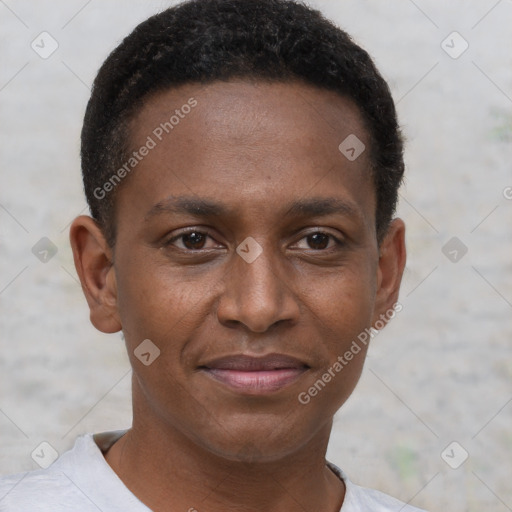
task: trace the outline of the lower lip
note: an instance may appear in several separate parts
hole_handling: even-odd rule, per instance
[[[218,381],[239,392],[256,395],[269,393],[277,391],[295,382],[307,370],[296,368],[283,369],[260,371],[245,371],[209,368],[204,370],[209,376]]]

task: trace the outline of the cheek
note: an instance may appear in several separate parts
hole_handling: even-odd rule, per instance
[[[146,390],[147,400],[155,393],[162,393],[162,401],[172,400],[174,405],[181,402],[180,386],[190,378],[189,369],[190,351],[197,339],[204,341],[204,326],[211,324],[215,290],[214,279],[193,279],[182,270],[178,271],[160,263],[148,264],[149,256],[145,264],[137,265],[135,261],[131,261],[118,272],[119,311],[128,353],[134,372],[138,377],[140,386]],[[144,340],[150,340],[153,345],[148,345],[159,357],[149,366],[145,366],[144,361],[136,356],[141,353]],[[190,399],[185,392],[185,401]],[[169,395],[169,389],[175,390]]]
[[[375,302],[376,290],[374,270],[369,270],[370,264],[358,269],[341,269],[325,277],[321,281],[315,280],[314,284],[303,289],[303,296],[307,308],[319,322],[320,328],[323,328],[331,349],[337,348],[342,349],[343,345],[371,325]]]
[[[303,395],[304,401],[314,402],[313,408],[318,410],[317,414],[328,416],[335,413],[351,394],[360,377],[368,347],[369,337],[366,330],[370,327],[374,308],[375,292],[374,279],[369,272],[350,272],[346,270],[332,276],[321,285],[313,287],[304,293],[316,325],[316,333],[321,341],[312,348],[317,354],[319,364],[309,379]]]
[[[188,319],[196,315],[201,305],[201,299],[205,299],[200,289],[181,279],[166,266],[148,262],[151,258],[141,258],[141,264],[136,261],[121,261],[116,274],[118,285],[118,302],[119,312],[125,332],[135,332],[140,336],[160,338],[162,342],[175,328],[180,329],[180,324],[186,324]]]
[[[166,415],[169,409],[184,407],[191,399],[183,384],[186,378],[181,363],[184,347],[194,332],[194,327],[203,313],[200,294],[197,289],[178,279],[166,268],[160,265],[138,264],[135,260],[126,265],[119,265],[118,275],[118,305],[128,353],[131,363],[137,388],[147,402],[158,408],[164,403],[161,414]],[[141,406],[134,388],[133,401]]]

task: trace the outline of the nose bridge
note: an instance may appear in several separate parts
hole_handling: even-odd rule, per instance
[[[218,313],[219,320],[224,323],[242,323],[252,331],[263,332],[277,322],[285,319],[290,320],[296,316],[298,309],[291,292],[282,275],[282,270],[279,266],[278,259],[271,248],[260,245],[254,239],[246,240],[238,246],[237,251],[229,265],[225,281],[224,293],[220,301]]]
[[[279,271],[276,267],[276,262],[269,247],[265,250],[262,248],[258,255],[252,261],[244,259],[239,252],[240,260],[234,264],[237,268],[240,291],[243,296],[243,289],[246,288],[246,294],[255,297],[259,296],[268,300],[278,300],[280,293],[280,280],[278,276]],[[238,248],[240,252],[248,247]],[[257,250],[252,248],[249,250]]]

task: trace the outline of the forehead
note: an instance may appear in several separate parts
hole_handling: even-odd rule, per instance
[[[196,196],[230,203],[234,212],[239,207],[268,210],[270,203],[280,204],[307,197],[336,196],[374,214],[374,195],[370,175],[369,150],[369,138],[357,107],[349,100],[334,92],[299,83],[280,83],[231,81],[208,84],[189,84],[157,93],[146,99],[130,125],[130,145],[135,151],[146,146],[152,146],[133,171],[127,191],[132,207],[136,204],[145,210],[144,214],[168,196]],[[353,153],[345,153],[346,140],[360,155],[353,160]]]
[[[174,118],[172,130],[167,134],[176,137],[181,132],[190,132],[191,128],[208,135],[208,139],[214,139],[217,134],[229,137],[233,143],[249,143],[258,139],[273,138],[274,134],[270,127],[283,129],[277,142],[283,142],[286,137],[293,138],[299,136],[302,143],[311,141],[318,142],[319,137],[325,140],[331,135],[337,140],[344,135],[355,134],[361,139],[367,139],[367,134],[358,108],[348,97],[343,97],[339,93],[300,82],[280,82],[233,80],[226,82],[217,81],[210,84],[188,84],[155,93],[146,98],[131,124],[130,132],[134,141],[139,140],[147,135],[148,127],[153,126],[157,127],[170,120],[173,114],[177,114],[181,120],[186,116],[194,120],[200,119],[202,124],[178,123]],[[198,108],[189,109],[185,106],[194,98]],[[180,112],[183,107],[186,112]]]

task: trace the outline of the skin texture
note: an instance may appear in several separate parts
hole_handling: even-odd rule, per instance
[[[298,394],[308,390],[367,327],[372,325],[396,303],[405,262],[404,223],[395,218],[379,248],[375,230],[375,194],[369,171],[369,140],[357,108],[348,100],[335,93],[299,83],[272,83],[233,81],[206,85],[190,84],[161,92],[148,98],[131,125],[132,148],[141,147],[156,128],[192,97],[198,103],[145,157],[117,191],[115,249],[109,247],[95,221],[83,215],[74,221],[70,233],[75,262],[91,311],[91,322],[103,333],[123,330],[133,370],[133,428],[106,453],[107,462],[136,496],[153,510],[244,511],[339,511],[344,498],[344,485],[324,464],[333,416],[352,392],[360,376],[366,352],[365,346],[306,406],[298,401]],[[288,386],[264,395],[241,394],[208,376],[199,367],[216,358],[236,354],[262,356],[272,353],[291,355],[307,365],[307,370]],[[173,211],[170,202],[183,197],[213,201],[224,207],[226,211],[201,215]],[[341,210],[329,213],[290,210],[293,201],[319,201],[329,199],[345,205]],[[352,163],[337,148],[349,134],[355,134],[368,148]],[[144,339],[150,339],[160,350],[160,356],[147,367],[133,353]],[[250,235],[263,249],[262,253],[249,264],[235,250]],[[203,238],[180,237],[186,230],[205,233]]]

